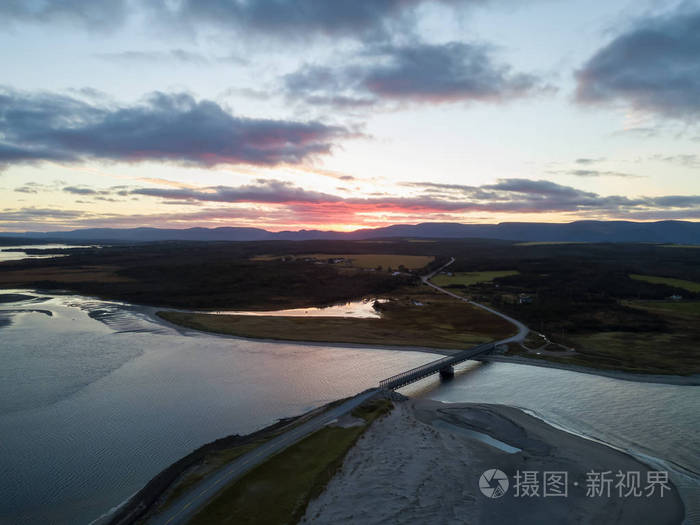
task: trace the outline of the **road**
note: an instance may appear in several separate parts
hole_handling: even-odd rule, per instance
[[[236,459],[220,472],[206,478],[182,495],[165,510],[148,521],[152,525],[173,525],[186,523],[200,510],[225,486],[262,463],[274,454],[278,453],[321,428],[335,419],[349,412],[376,394],[380,390],[375,388],[361,393],[339,405],[284,433],[270,440]]]
[[[430,279],[450,265],[456,260],[453,256],[449,262],[431,273],[421,278],[425,284],[435,289],[452,297],[476,306],[502,318],[517,327],[518,331],[514,336],[495,342],[495,344],[504,344],[512,342],[523,342],[529,332],[529,328],[519,321],[496,310],[485,305],[473,301],[467,298],[449,291],[430,282]]]

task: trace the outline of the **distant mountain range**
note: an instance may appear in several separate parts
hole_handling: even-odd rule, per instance
[[[424,238],[479,238],[522,241],[575,242],[632,242],[700,244],[700,223],[683,221],[638,222],[620,221],[577,221],[570,223],[518,223],[510,222],[495,224],[426,223],[414,225],[395,225],[373,229],[362,229],[350,232],[309,230],[271,232],[263,229],[234,227],[173,229],[147,228],[119,229],[106,228],[48,232],[0,233],[0,238],[17,237],[43,241],[50,240],[106,242],[139,242],[175,240],[184,241],[246,241],[269,240],[315,240],[319,239],[346,240],[356,240],[399,237]]]

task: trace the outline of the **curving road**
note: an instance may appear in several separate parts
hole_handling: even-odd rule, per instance
[[[220,471],[204,479],[182,495],[165,510],[146,522],[152,525],[168,525],[185,524],[213,498],[222,488],[264,462],[271,456],[282,451],[305,437],[320,429],[327,424],[352,410],[376,394],[380,389],[374,388],[361,393],[339,405],[284,433],[268,441],[236,459]]]
[[[521,322],[492,308],[473,301],[467,298],[449,291],[430,282],[430,279],[450,265],[455,262],[455,258],[451,257],[450,261],[436,270],[425,276],[421,277],[423,283],[439,291],[452,297],[476,306],[502,318],[517,327],[518,331],[516,335],[495,342],[496,345],[500,344],[504,344],[512,342],[523,342],[529,332],[529,328]]]

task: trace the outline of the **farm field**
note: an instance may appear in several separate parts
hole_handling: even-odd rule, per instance
[[[461,285],[466,286],[493,281],[494,279],[511,276],[520,274],[514,270],[507,270],[505,271],[494,271],[472,272],[459,272],[452,275],[442,274],[438,274],[430,280],[434,283],[439,286]]]
[[[700,283],[691,281],[684,280],[665,277],[647,275],[631,274],[629,277],[635,280],[644,281],[653,284],[660,284],[676,288],[680,288],[694,293],[700,292]]]

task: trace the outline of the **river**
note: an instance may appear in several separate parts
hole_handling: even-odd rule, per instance
[[[254,341],[175,329],[153,320],[148,309],[73,295],[60,295],[23,291],[4,291],[26,294],[0,306],[0,523],[90,523],[142,487],[155,473],[201,444],[232,433],[245,433],[377,384],[380,379],[435,359],[435,355],[410,351]],[[566,371],[502,363],[480,365],[464,364],[454,381],[442,384],[432,377],[405,390],[413,394],[445,401],[483,401],[521,406],[558,425],[661,460],[696,484],[700,465],[698,435],[698,388],[622,381]]]

